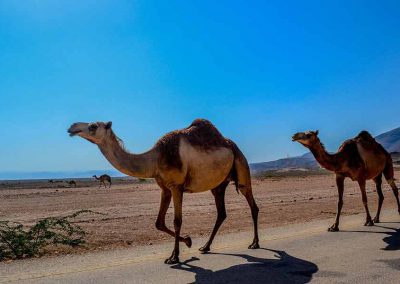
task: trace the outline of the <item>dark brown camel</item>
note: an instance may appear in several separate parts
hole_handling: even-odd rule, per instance
[[[337,208],[337,213],[335,222],[327,231],[339,231],[339,220],[341,211],[343,204],[344,180],[346,176],[359,183],[366,214],[366,221],[364,225],[373,226],[374,222],[379,224],[381,208],[384,198],[382,191],[382,173],[390,185],[397,201],[398,207],[398,211],[400,214],[400,204],[398,194],[398,189],[394,181],[394,175],[392,159],[389,153],[366,131],[360,132],[355,138],[347,140],[342,144],[337,153],[333,154],[327,153],[323,145],[318,138],[318,131],[309,131],[295,134],[291,139],[300,143],[309,149],[322,167],[330,171],[335,172],[339,198]],[[370,215],[367,202],[366,185],[366,180],[373,179],[376,184],[376,189],[379,197],[379,201],[377,213],[373,221]]]
[[[106,180],[109,184],[109,188],[110,188],[112,183],[111,181],[111,177],[109,175],[105,174],[104,174],[99,177],[96,176],[98,175],[93,175],[94,178],[99,181],[100,185],[99,183],[99,188],[101,188],[101,185],[104,185],[105,189],[107,187],[105,182]]]
[[[72,186],[75,187],[77,186],[76,182],[73,180],[71,180],[66,183],[68,183],[71,188]]]
[[[167,233],[175,238],[175,243],[172,255],[164,262],[170,264],[179,262],[179,242],[183,242],[190,248],[192,243],[190,236],[180,237],[182,221],[182,209],[183,193],[195,193],[207,191],[211,191],[214,197],[217,209],[217,219],[209,239],[205,245],[199,249],[203,252],[208,252],[216,233],[226,217],[225,203],[224,199],[226,187],[230,181],[234,181],[237,189],[244,195],[250,207],[253,220],[254,232],[253,241],[249,248],[254,249],[259,247],[259,242],[257,224],[259,210],[253,197],[251,183],[249,167],[246,159],[235,143],[225,137],[207,120],[197,119],[187,128],[169,133],[162,137],[153,148],[142,154],[132,154],[126,151],[121,141],[114,133],[111,128],[111,122],[107,123],[98,122],[94,123],[75,123],[68,130],[71,136],[77,135],[88,140],[93,143],[97,144],[103,154],[115,168],[128,175],[141,178],[154,178],[161,189],[161,200],[156,225],[157,229]],[[165,225],[165,217],[172,197],[174,207],[174,232]]]

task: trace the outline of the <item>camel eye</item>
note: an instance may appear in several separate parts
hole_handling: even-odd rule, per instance
[[[92,125],[89,125],[88,129],[90,130],[88,131],[93,131],[97,130],[98,126],[95,124],[91,124]]]

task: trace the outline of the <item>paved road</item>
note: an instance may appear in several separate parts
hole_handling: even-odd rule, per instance
[[[335,233],[325,232],[332,219],[309,223],[270,229],[263,233],[261,244],[263,248],[258,250],[247,250],[247,244],[251,239],[251,233],[243,233],[218,236],[212,253],[203,255],[196,250],[204,240],[195,240],[192,249],[184,249],[181,258],[182,264],[169,266],[162,263],[171,250],[172,244],[129,249],[81,255],[19,261],[0,264],[0,283],[12,282],[17,283],[192,283],[305,283],[309,282],[322,283],[400,283],[400,216],[394,211],[383,211],[381,220],[385,222],[373,227],[362,227],[364,215],[356,215],[343,218],[341,232]]]

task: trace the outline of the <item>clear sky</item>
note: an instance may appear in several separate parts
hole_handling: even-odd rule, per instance
[[[0,8],[0,171],[59,171],[103,169],[111,168],[95,146],[79,138],[71,139],[65,131],[75,121],[113,121],[113,127],[131,152],[141,152],[151,147],[160,136],[169,131],[189,125],[194,118],[201,117],[209,119],[228,137],[236,141],[251,162],[265,161],[304,153],[305,149],[290,139],[293,132],[319,128],[321,138],[330,150],[335,150],[342,141],[365,129],[375,135],[400,126],[400,1],[394,1],[106,1],[45,1],[2,1]]]

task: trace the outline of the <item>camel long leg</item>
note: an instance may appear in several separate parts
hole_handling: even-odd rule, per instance
[[[227,217],[226,213],[225,204],[225,194],[228,183],[223,183],[218,187],[212,190],[212,193],[214,197],[217,210],[217,218],[212,232],[209,239],[205,245],[199,249],[201,251],[205,253],[206,252],[210,251],[210,247],[212,243],[214,238],[223,222],[226,218]]]
[[[182,221],[182,207],[183,195],[183,191],[179,189],[175,189],[173,190],[172,191],[172,195],[174,206],[174,219],[175,239],[174,250],[169,258],[165,260],[166,265],[167,264],[174,264],[179,262],[179,238],[181,229]]]
[[[393,163],[391,158],[389,154],[384,171],[384,174],[385,178],[390,186],[396,199],[398,207],[398,211],[400,215],[400,205],[398,189],[394,181],[394,176]]]
[[[373,222],[368,208],[368,204],[366,190],[366,183],[365,179],[362,179],[358,181],[360,188],[361,191],[363,204],[365,208],[366,214],[366,221],[364,225],[367,226],[373,226]]]
[[[259,245],[258,226],[258,215],[259,209],[255,201],[252,191],[251,187],[246,187],[245,191],[244,189],[239,188],[242,193],[245,197],[250,207],[253,221],[254,232],[254,236],[252,244],[250,244],[248,248],[251,249],[256,249],[260,247]]]
[[[392,180],[388,181],[389,185],[391,186],[392,190],[397,202],[398,207],[398,211],[400,215],[400,208],[399,193],[398,189],[394,181],[394,179],[390,179]]]
[[[169,207],[171,200],[172,194],[171,196],[171,191],[168,189],[162,189],[161,194],[161,198],[159,211],[158,216],[156,222],[156,228],[161,231],[165,232],[173,237],[175,237],[175,233],[166,226],[165,221],[165,217]],[[183,242],[189,247],[191,247],[192,243],[191,237],[187,236],[183,237],[179,236],[179,241]]]
[[[339,225],[341,212],[343,205],[343,199],[344,187],[344,183],[345,177],[340,175],[337,175],[336,178],[336,183],[338,191],[338,196],[337,211],[335,221],[333,225],[327,230],[331,232],[338,231],[339,231]]]
[[[382,173],[375,178],[374,179],[375,185],[376,183],[376,188],[379,200],[378,201],[378,207],[376,215],[373,220],[374,223],[379,223],[380,221],[380,214],[382,205],[384,200],[384,196],[382,190]]]

